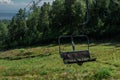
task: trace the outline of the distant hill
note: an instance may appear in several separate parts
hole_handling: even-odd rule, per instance
[[[17,13],[0,13],[0,19],[8,19],[8,20],[12,19],[12,17]]]

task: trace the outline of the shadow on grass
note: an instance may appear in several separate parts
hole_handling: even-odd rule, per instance
[[[21,56],[9,57],[0,58],[0,59],[5,60],[18,60],[30,58],[40,57],[44,57],[52,55],[49,53],[50,54],[45,54],[33,55]]]
[[[90,46],[91,47],[99,45],[108,46],[120,47],[120,42],[118,41],[91,41]]]

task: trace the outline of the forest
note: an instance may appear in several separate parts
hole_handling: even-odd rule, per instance
[[[21,47],[38,45],[45,44],[57,43],[57,40],[60,35],[75,35],[84,34],[89,36],[91,38],[89,39],[98,40],[119,40],[120,36],[120,0],[89,0],[88,10],[89,14],[90,15],[86,16],[86,9],[85,0],[55,0],[52,4],[48,3],[45,2],[42,6],[38,6],[33,2],[32,6],[30,7],[30,11],[28,12],[27,13],[25,9],[19,9],[19,10],[15,16],[10,20],[0,20],[0,50],[8,49],[12,48]],[[82,23],[87,20],[89,21],[84,25]]]

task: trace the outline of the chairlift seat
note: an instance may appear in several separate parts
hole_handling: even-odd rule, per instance
[[[67,64],[69,64],[76,63],[80,65],[85,62],[97,61],[96,60],[96,58],[92,58],[90,57],[89,46],[89,38],[85,35],[79,35],[75,36],[69,35],[67,36],[60,36],[58,40],[59,44],[59,53],[61,57],[62,58],[64,63]],[[74,39],[76,37],[84,37],[88,40],[87,41],[88,46],[86,50],[82,50],[78,51],[75,50],[75,46]],[[61,51],[61,46],[60,48],[61,42],[61,38],[71,38],[72,47],[73,51],[65,52]]]
[[[67,52],[63,52],[61,55],[61,59],[62,57],[65,64],[79,63],[89,62],[97,60],[95,59],[97,58],[92,58],[91,60],[90,55],[90,54],[88,50],[85,50],[81,51],[77,51]]]

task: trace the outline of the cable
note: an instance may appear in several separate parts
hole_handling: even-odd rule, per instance
[[[29,2],[28,5],[25,6],[25,10],[33,1],[33,0]]]

